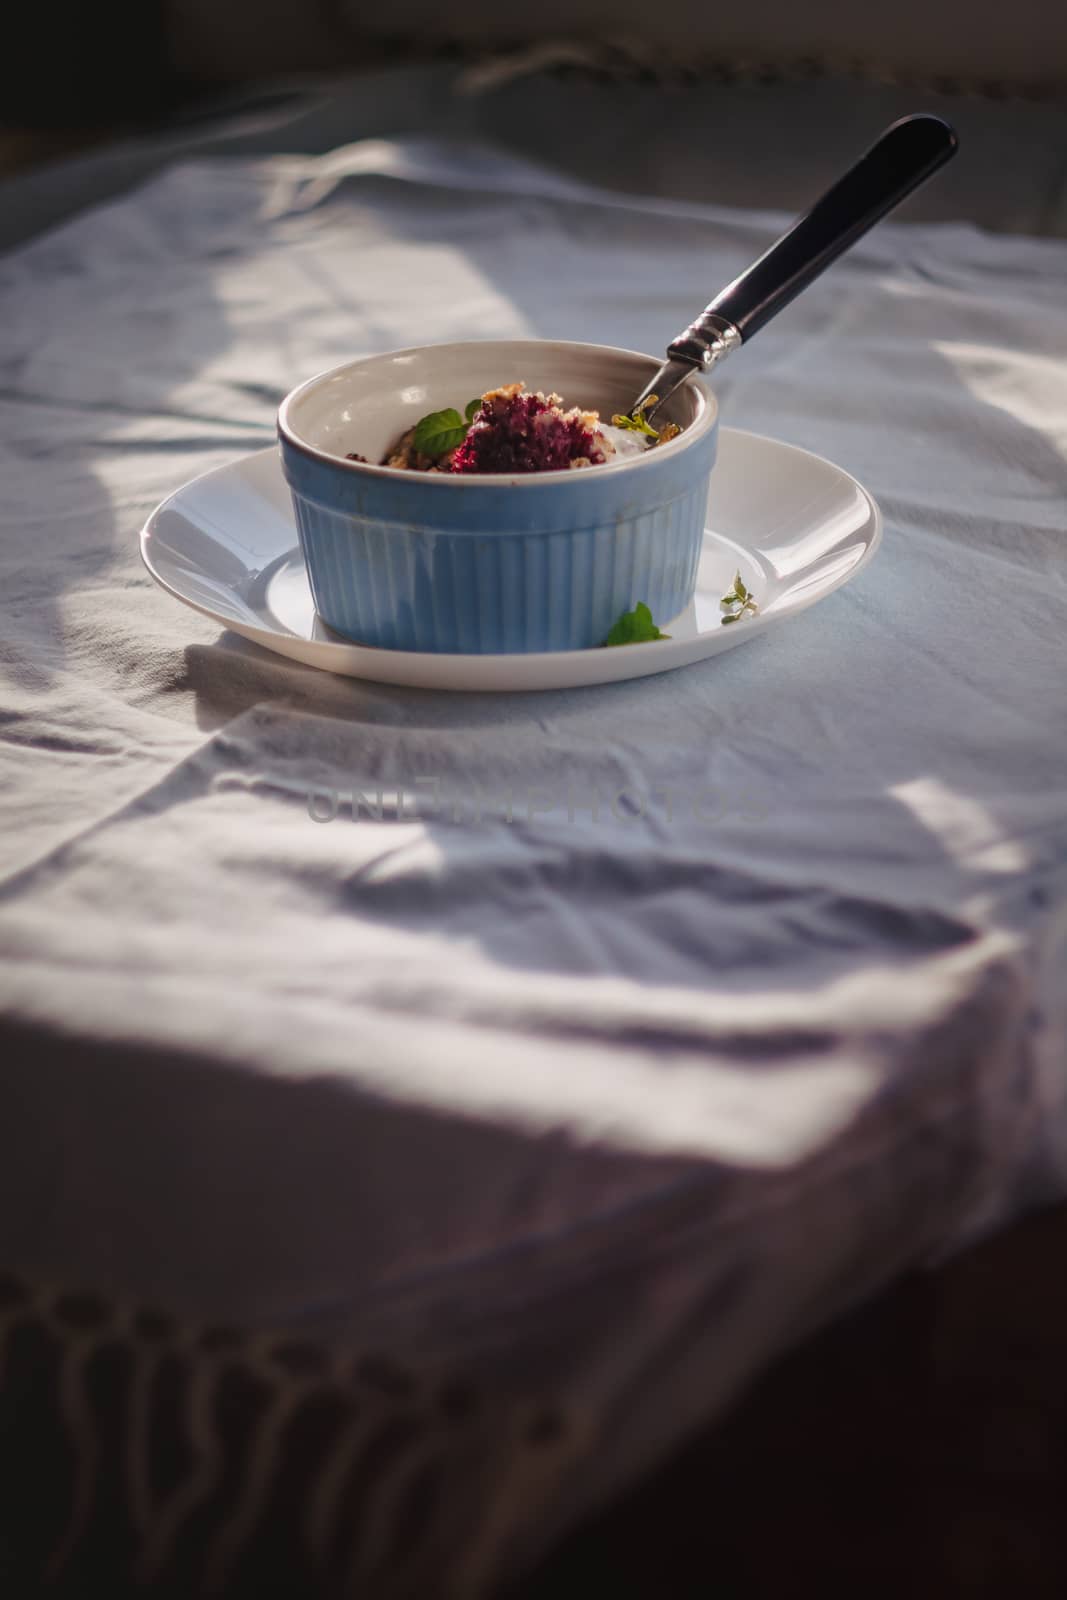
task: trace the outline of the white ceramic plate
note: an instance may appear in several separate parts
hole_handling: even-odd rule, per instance
[[[671,640],[617,648],[515,655],[456,655],[394,651],[349,643],[330,631],[315,615],[277,449],[271,448],[209,472],[182,487],[151,514],[141,534],[141,554],[150,573],[165,590],[219,624],[289,658],[336,673],[396,684],[454,690],[506,691],[551,689],[619,681],[685,666],[750,640],[820,600],[853,577],[872,556],[881,538],[881,516],[873,499],[853,478],[832,463],[796,447],[734,429],[723,429],[710,488],[708,522],[694,602],[680,618],[659,622]],[[760,614],[723,627],[719,600],[738,570],[760,604]]]

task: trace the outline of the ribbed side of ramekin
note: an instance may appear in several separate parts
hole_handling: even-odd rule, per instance
[[[359,642],[392,649],[472,654],[550,651],[583,648],[602,643],[616,618],[643,600],[660,623],[683,611],[694,592],[706,512],[707,472],[695,484],[665,503],[613,521],[572,530],[471,535],[380,520],[328,508],[292,489],[294,509],[316,610],[329,627]]]

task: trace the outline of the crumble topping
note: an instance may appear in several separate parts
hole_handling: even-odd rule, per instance
[[[413,471],[458,474],[513,474],[586,468],[603,464],[618,456],[638,454],[677,435],[682,429],[670,422],[657,432],[641,413],[655,402],[653,396],[633,416],[615,416],[610,425],[602,422],[597,411],[576,406],[566,410],[559,394],[528,391],[521,381],[491,389],[467,406],[465,417],[453,408],[429,414],[399,437],[380,462],[385,466]],[[345,459],[364,461],[355,451]]]
[[[448,470],[454,473],[521,473],[583,467],[604,462],[615,453],[599,431],[599,414],[576,407],[564,411],[560,395],[527,392],[520,381],[486,392],[463,442],[452,454]]]

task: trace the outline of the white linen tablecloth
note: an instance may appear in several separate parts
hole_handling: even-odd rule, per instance
[[[136,534],[151,506],[189,476],[270,442],[277,399],[298,380],[349,357],[411,343],[473,337],[573,337],[655,351],[782,229],[784,216],[599,193],[470,143],[370,139],[322,156],[186,161],[0,261],[0,1259],[67,1282],[129,1291],[190,1314],[388,1343],[419,1361],[453,1360],[515,1393],[551,1394],[583,1442],[532,1509],[501,1533],[505,1569],[714,1414],[778,1349],[865,1292],[1067,1186],[1064,1047],[1067,904],[1067,242],[987,235],[966,224],[884,225],[729,364],[716,383],[726,420],[827,454],[869,486],[887,516],[883,551],[854,584],[764,641],[685,671],[614,687],[530,696],[450,696],[385,688],[302,670],[228,635],[155,589],[139,563]],[[312,819],[311,791],[373,792],[435,778],[438,815]],[[469,816],[471,797],[505,788],[537,800],[506,821]],[[566,809],[576,779],[601,805]]]

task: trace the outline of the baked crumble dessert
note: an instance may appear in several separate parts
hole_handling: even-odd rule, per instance
[[[521,381],[493,389],[469,403],[463,416],[454,409],[429,414],[399,438],[380,464],[406,470],[459,474],[514,474],[587,468],[639,453],[675,437],[682,430],[674,423],[655,430],[641,413],[655,403],[652,396],[639,411],[627,416],[615,415],[610,425],[602,422],[597,411],[574,407],[565,410],[560,395],[528,391]],[[355,452],[346,459],[363,460]]]

